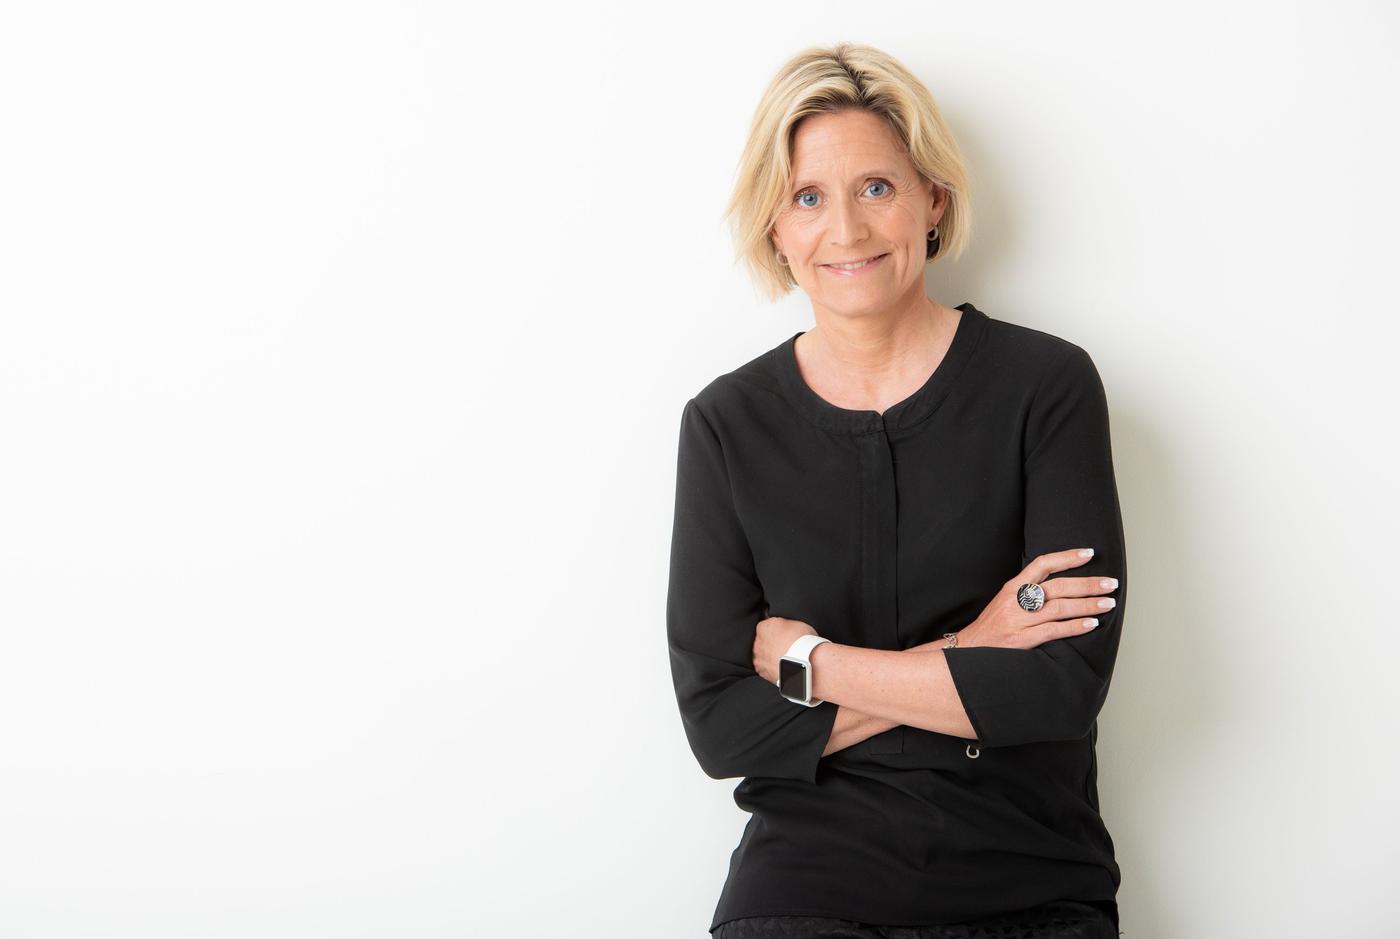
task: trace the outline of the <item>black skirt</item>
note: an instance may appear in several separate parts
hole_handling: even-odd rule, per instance
[[[864,923],[852,920],[804,915],[780,915],[737,918],[719,925],[712,933],[713,939],[995,939],[1117,939],[1118,930],[1113,918],[1103,909],[1077,901],[1056,901],[1012,913],[954,924],[895,926]]]

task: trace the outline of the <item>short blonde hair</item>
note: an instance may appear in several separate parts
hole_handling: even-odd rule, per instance
[[[887,53],[866,45],[844,42],[831,47],[809,47],[789,59],[774,76],[755,110],[744,151],[737,167],[735,184],[726,212],[738,252],[766,299],[777,300],[797,285],[788,267],[780,262],[769,234],[791,184],[792,143],[800,120],[814,114],[858,108],[883,117],[904,143],[921,178],[948,191],[948,202],[938,225],[938,240],[929,244],[928,260],[945,256],[959,257],[965,248],[971,230],[968,174],[952,135],[927,87],[908,69]]]

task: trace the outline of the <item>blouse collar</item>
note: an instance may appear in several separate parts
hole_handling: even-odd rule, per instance
[[[818,426],[837,433],[864,434],[882,431],[889,432],[913,426],[930,416],[941,403],[978,345],[987,325],[988,317],[969,301],[956,306],[962,313],[951,343],[941,362],[922,386],[911,395],[889,407],[882,413],[872,410],[855,410],[838,407],[820,396],[802,379],[795,352],[795,341],[804,331],[797,332],[776,349],[779,381],[789,402]]]

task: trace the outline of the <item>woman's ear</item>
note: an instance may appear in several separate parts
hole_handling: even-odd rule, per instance
[[[931,194],[931,210],[929,227],[936,225],[940,222],[947,206],[948,194],[947,190],[933,182]]]

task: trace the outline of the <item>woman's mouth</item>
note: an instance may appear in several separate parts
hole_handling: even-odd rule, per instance
[[[848,276],[860,274],[874,269],[880,266],[885,258],[889,256],[887,252],[849,264],[824,264],[819,266],[835,275]]]

